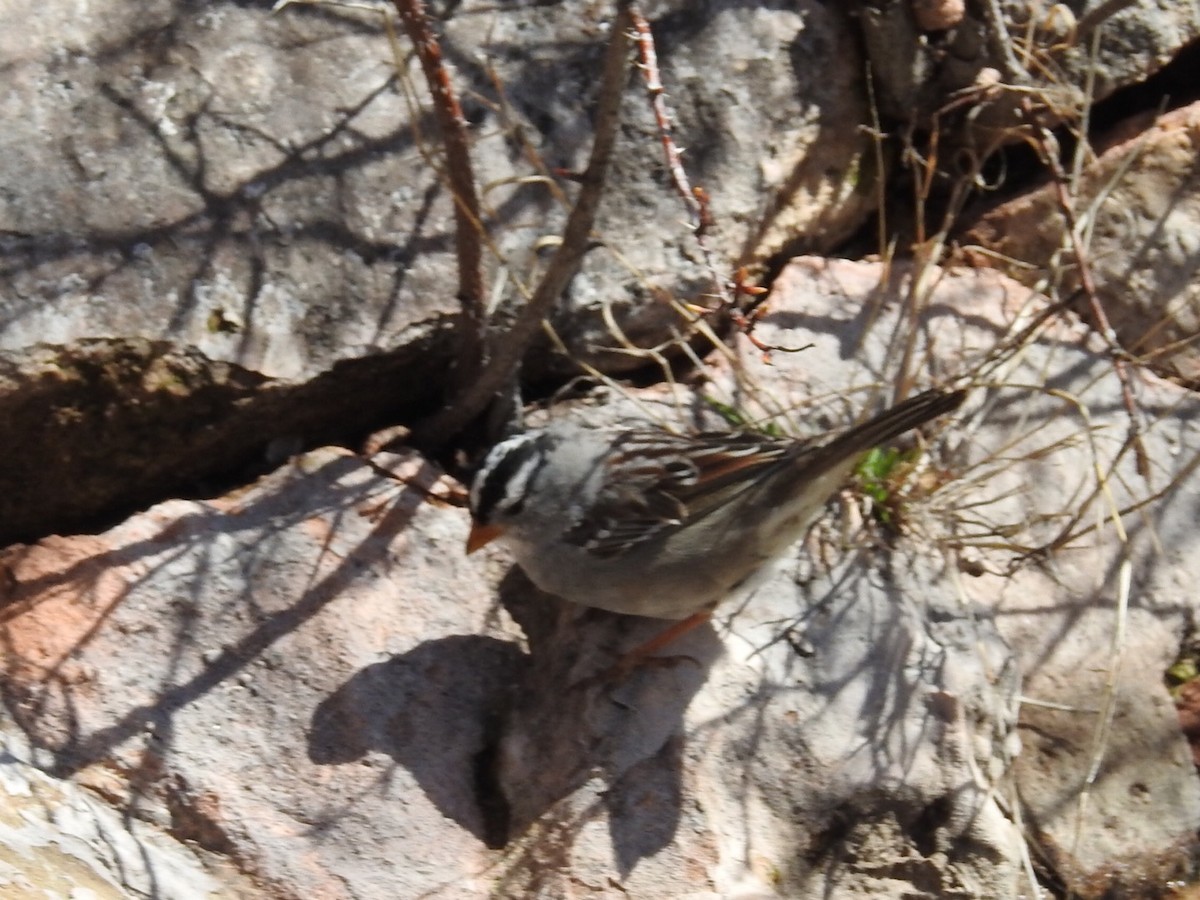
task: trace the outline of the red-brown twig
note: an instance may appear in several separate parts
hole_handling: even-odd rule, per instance
[[[1072,254],[1078,268],[1079,285],[1086,297],[1097,326],[1108,347],[1121,388],[1123,402],[1129,418],[1129,441],[1134,451],[1137,472],[1144,479],[1149,480],[1149,461],[1141,436],[1140,420],[1132,390],[1126,351],[1121,346],[1104,309],[1095,284],[1087,255],[1080,236],[1078,222],[1068,189],[1068,179],[1057,156],[1057,141],[1047,128],[1037,119],[1030,104],[1027,100],[1024,104],[1024,113],[1034,125],[1037,138],[1036,147],[1043,161],[1051,171],[1059,208],[1064,219]]]
[[[798,347],[789,347],[767,344],[754,335],[753,329],[766,312],[765,303],[769,289],[749,283],[747,269],[743,266],[738,269],[729,285],[734,299],[727,311],[731,322],[762,355],[763,364],[771,364],[770,353],[775,352],[793,353],[801,352],[814,346],[811,342]]]
[[[691,307],[698,314],[722,313],[768,360],[771,351],[796,352],[805,348],[789,348],[767,345],[753,335],[753,330],[762,313],[761,305],[765,299],[766,290],[748,285],[744,267],[731,281],[722,275],[716,264],[706,238],[714,223],[709,195],[703,187],[691,185],[683,163],[683,153],[675,143],[673,135],[673,117],[666,101],[666,94],[658,66],[656,48],[649,23],[636,8],[631,11],[639,56],[639,69],[642,73],[672,183],[688,211],[691,229],[714,287],[713,294],[719,302],[715,309]],[[748,302],[742,303],[742,297],[749,297]]]
[[[699,237],[711,223],[705,221],[705,211],[699,197],[693,189],[682,163],[682,153],[673,140],[673,118],[666,103],[665,90],[661,80],[653,36],[649,23],[635,6],[632,13],[639,57],[639,69],[642,73],[662,144],[668,170],[675,188],[687,208],[692,219],[692,228]]]
[[[595,122],[595,136],[588,166],[582,177],[579,195],[568,216],[561,242],[534,293],[503,333],[503,340],[493,341],[478,377],[444,409],[420,424],[414,431],[415,442],[424,446],[439,446],[462,429],[486,408],[511,379],[530,342],[577,270],[587,246],[601,197],[618,129],[621,98],[629,62],[631,18],[627,0],[620,0],[604,64]]]
[[[462,310],[457,362],[454,385],[461,391],[473,383],[484,361],[486,349],[484,340],[485,292],[482,270],[483,245],[478,200],[464,116],[443,61],[439,43],[432,29],[422,0],[393,0],[401,21],[417,53],[433,102],[433,107],[446,155],[446,173],[455,205],[456,248],[458,276],[458,296]]]
[[[707,192],[700,186],[692,187],[682,161],[683,154],[673,139],[673,117],[667,104],[665,90],[660,75],[653,36],[649,23],[635,7],[631,11],[639,58],[638,67],[642,74],[663,149],[667,168],[676,191],[682,199],[690,217],[690,225],[723,308],[734,309],[734,300],[729,285],[716,266],[706,240],[706,235],[714,223]]]

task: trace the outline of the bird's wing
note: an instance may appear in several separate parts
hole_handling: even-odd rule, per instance
[[[564,538],[600,556],[616,557],[651,539],[708,515],[760,481],[766,474],[776,469],[786,457],[794,456],[799,444],[793,440],[778,441],[756,435],[733,433],[707,433],[685,437],[659,431],[635,431],[622,434],[613,442],[596,500],[579,523]]]
[[[687,437],[656,431],[636,431],[623,434],[612,443],[597,499],[579,524],[566,535],[567,540],[602,556],[618,556],[652,538],[700,519],[759,485],[772,474],[786,468],[791,473],[780,483],[780,502],[789,502],[789,485],[816,480],[838,467],[851,462],[873,446],[881,445],[935,417],[956,410],[966,398],[966,390],[931,390],[914,396],[860,424],[810,440],[776,439],[744,433],[708,433]]]

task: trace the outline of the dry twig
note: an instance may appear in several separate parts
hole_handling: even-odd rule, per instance
[[[717,309],[690,305],[689,312],[700,316],[717,312],[727,314],[731,322],[766,356],[772,351],[793,352],[804,348],[771,347],[757,339],[752,332],[761,312],[760,308],[765,299],[766,289],[749,284],[745,267],[741,268],[732,281],[723,275],[707,242],[707,234],[714,224],[709,194],[703,187],[692,185],[683,164],[683,152],[675,142],[673,135],[673,116],[666,100],[666,93],[658,66],[656,49],[650,24],[634,6],[631,11],[639,59],[638,68],[643,76],[671,181],[689,214],[689,224],[713,285],[713,295],[719,302]]]
[[[1043,162],[1050,169],[1060,212],[1063,216],[1070,247],[1078,269],[1079,283],[1100,332],[1107,344],[1121,386],[1123,402],[1129,418],[1129,439],[1135,455],[1138,474],[1144,479],[1149,479],[1150,466],[1141,436],[1140,418],[1133,395],[1127,357],[1110,323],[1099,296],[1092,274],[1089,258],[1081,237],[1081,230],[1069,190],[1070,183],[1057,155],[1057,141],[1045,125],[1037,121],[1031,105],[1026,101],[1023,111],[1035,125],[1036,147]]]
[[[569,215],[560,244],[533,296],[505,329],[502,341],[494,342],[476,379],[445,408],[419,425],[414,432],[415,442],[427,446],[438,446],[460,431],[486,408],[511,379],[532,339],[577,270],[586,249],[601,197],[616,138],[621,99],[629,57],[632,20],[628,0],[621,0],[605,58],[595,122],[595,137],[587,169],[582,175],[580,193]]]
[[[484,335],[485,291],[482,272],[482,240],[478,198],[470,155],[466,125],[462,110],[446,70],[437,38],[433,32],[422,0],[394,0],[394,6],[415,49],[432,98],[434,111],[445,150],[449,187],[455,203],[457,268],[459,277],[458,296],[462,309],[455,383],[461,391],[473,382],[483,361],[486,349]]]

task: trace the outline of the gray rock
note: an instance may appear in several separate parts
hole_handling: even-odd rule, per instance
[[[456,322],[452,200],[431,165],[441,149],[424,99],[415,117],[407,96],[427,97],[415,61],[407,59],[398,85],[381,16],[340,7],[294,5],[271,16],[262,6],[192,7],[156,0],[132,13],[119,4],[10,10],[4,14],[2,46],[9,68],[1,112],[9,124],[0,140],[0,349],[100,337],[166,339],[274,378],[307,379],[345,359],[423,341]],[[721,266],[761,259],[787,245],[826,250],[856,227],[872,204],[858,175],[866,146],[859,66],[848,25],[817,2],[801,4],[668,4],[654,12],[664,79],[693,181],[710,191],[717,223],[708,240]],[[456,4],[439,28],[468,119],[488,235],[500,259],[489,255],[485,280],[503,301],[521,302],[513,280],[531,283],[538,277],[538,240],[558,235],[565,210],[543,178],[545,166],[581,170],[593,138],[590,119],[610,13],[583,1],[548,6]],[[595,355],[596,345],[614,342],[599,313],[609,304],[631,338],[653,346],[669,338],[681,319],[657,296],[660,289],[687,300],[711,286],[667,176],[642,81],[631,72],[622,137],[594,247],[564,303],[569,344],[613,369],[637,364],[624,354]]]
[[[1200,245],[1195,237],[1200,231],[1200,172],[1195,163],[1200,137],[1200,102],[1163,115],[1148,128],[1143,117],[1119,127],[1073,189],[1077,217],[1086,215],[1090,223],[1083,243],[1097,296],[1122,348],[1153,367],[1192,382],[1200,380],[1200,355],[1194,338],[1200,331]],[[1049,270],[1063,269],[1059,289],[1064,296],[1080,286],[1078,268],[1069,250],[1064,258],[1061,248],[1070,247],[1055,185],[1046,185],[984,214],[964,235],[964,256],[975,263],[996,265],[998,260],[1011,259],[1027,265],[1012,266],[1014,276],[1032,284]],[[1089,303],[1081,299],[1076,307],[1095,323]]]
[[[269,894],[366,898],[422,895],[555,897],[580,884],[601,896],[732,897],[863,895],[884,897],[1007,896],[1030,892],[1025,859],[1031,855],[1080,894],[1136,889],[1135,872],[1188,874],[1200,817],[1200,788],[1160,676],[1195,614],[1196,553],[1190,551],[1200,405],[1175,386],[1140,377],[1151,481],[1134,474],[1114,375],[1084,328],[1053,321],[1006,358],[995,353],[1045,301],[991,272],[924,270],[809,259],[786,268],[756,337],[805,352],[763,354],[743,340],[703,386],[640,392],[643,415],[708,422],[722,403],[804,434],[846,421],[905,380],[946,382],[959,370],[977,373],[967,411],[926,431],[926,447],[909,478],[885,481],[891,534],[861,492],[848,491],[790,558],[671,651],[679,655],[613,686],[599,677],[622,651],[654,633],[662,623],[585,611],[536,593],[501,555],[463,557],[466,517],[458,489],[416,454],[379,457],[391,477],[338,449],[305,453],[251,487],[212,502],[169,501],[102,533],[11,547],[0,560],[0,611],[5,637],[0,734],[43,770],[92,790],[127,815],[228,860]],[[1117,605],[1124,559],[1131,569],[1129,604]],[[1105,519],[1111,505],[1122,511],[1126,540]],[[599,407],[553,414],[625,415]]]

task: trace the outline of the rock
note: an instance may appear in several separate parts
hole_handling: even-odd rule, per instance
[[[243,493],[212,503],[169,501],[97,537],[53,540],[9,551],[4,562],[11,577],[1,606],[6,638],[4,733],[23,733],[39,766],[71,781],[95,786],[121,810],[225,857],[268,889],[268,896],[414,896],[446,884],[486,877],[487,852],[474,791],[474,757],[486,743],[487,722],[499,711],[521,654],[509,635],[488,624],[497,615],[479,566],[461,555],[466,523],[431,466],[414,459],[383,458],[399,480],[390,480],[341,450],[308,453]]]
[[[963,5],[955,0],[860,0],[857,12],[874,79],[875,96],[883,116],[925,128],[933,116],[943,117],[953,108],[970,108],[964,127],[976,152],[991,153],[999,144],[1019,141],[1020,105],[1028,101],[1051,123],[1078,121],[1082,110],[1124,87],[1139,84],[1159,72],[1200,36],[1200,22],[1188,6],[1143,0],[1126,3],[1048,3],[1031,5],[1023,0],[997,0]]]
[[[1055,320],[1014,342],[1044,299],[994,273],[801,259],[786,268],[754,336],[766,344],[806,351],[763,353],[744,339],[704,386],[640,391],[641,414],[710,424],[728,409],[804,433],[843,423],[906,380],[948,382],[960,371],[979,379],[964,413],[928,427],[916,469],[884,482],[891,532],[861,493],[847,492],[793,556],[672,650],[677,656],[612,686],[600,677],[621,652],[655,632],[662,623],[581,610],[537,593],[501,554],[463,557],[466,520],[460,490],[416,454],[379,457],[391,476],[335,448],[305,453],[250,487],[212,502],[168,501],[99,535],[55,538],[9,549],[0,560],[0,619],[5,639],[0,734],[29,761],[127,812],[228,862],[272,896],[393,897],[448,890],[458,896],[557,897],[577,885],[603,896],[1007,896],[1027,892],[1026,851],[1082,896],[1134,889],[1145,873],[1192,873],[1200,789],[1161,676],[1195,612],[1191,517],[1200,405],[1174,386],[1139,376],[1151,481],[1136,475],[1111,365],[1084,328]],[[619,404],[553,414],[625,415]],[[1124,559],[1131,569],[1129,603],[1119,604]],[[1105,515],[1123,509],[1124,541]]]
[[[263,7],[183,10],[170,2],[149,2],[136,9],[49,7],[40,17],[10,12],[5,30],[14,81],[4,100],[5,115],[26,126],[5,132],[0,209],[7,264],[0,285],[0,347],[14,349],[38,342],[65,343],[92,336],[169,340],[273,377],[304,378],[328,369],[337,360],[423,338],[457,308],[429,259],[416,253],[449,211],[428,174],[413,179],[401,97],[387,88],[386,44],[344,18],[272,16]]]
[[[347,359],[425,342],[457,322],[452,199],[430,162],[441,153],[415,60],[405,57],[399,84],[382,19],[368,11],[294,4],[272,15],[262,4],[188,8],[157,0],[130,11],[116,3],[80,9],[67,3],[6,12],[0,48],[10,67],[0,111],[10,126],[0,138],[0,350],[97,338],[167,340],[274,378],[306,380]],[[666,89],[676,113],[676,136],[695,184],[709,188],[716,222],[708,241],[721,267],[764,258],[786,246],[827,250],[858,226],[873,204],[861,175],[865,137],[860,65],[848,24],[814,0],[801,4],[715,5],[698,16],[692,3],[659,4],[652,12]],[[522,302],[512,282],[536,279],[539,241],[560,233],[571,184],[547,185],[548,167],[581,170],[593,138],[590,118],[609,23],[592,3],[554,5],[455,4],[438,26],[465,109],[490,245],[485,281],[503,300]],[[631,72],[622,137],[594,248],[564,302],[568,342],[611,369],[639,364],[624,353],[595,354],[593,344],[615,342],[599,313],[610,304],[630,337],[649,346],[670,339],[682,320],[657,296],[660,289],[686,300],[711,287],[669,180],[643,82]],[[444,350],[428,364],[445,367],[452,357]],[[408,92],[423,99],[415,119]]]
[[[48,776],[17,755],[23,752],[7,734],[0,744],[0,796],[4,797],[6,815],[0,819],[0,885],[6,896],[63,896],[118,900],[135,894],[168,896],[182,900],[202,900],[221,893],[250,898],[271,896],[220,856],[177,842],[150,824],[120,814],[99,797],[78,785]]]
[[[1194,163],[1200,144],[1200,102],[1163,115],[1149,129],[1117,128],[1121,138],[1084,170],[1079,184],[1071,191],[1077,216],[1087,211],[1092,221],[1087,233],[1086,257],[1100,303],[1124,350],[1153,367],[1192,382],[1200,380],[1200,357],[1193,337],[1200,331],[1200,284],[1197,280],[1197,235],[1200,231],[1200,175]],[[1064,297],[1080,286],[1078,268],[1070,252],[1056,187],[1050,183],[985,213],[963,236],[964,256],[973,263],[997,265],[997,258],[1017,260],[1013,275],[1032,284],[1049,269],[1063,268],[1059,289]],[[1091,316],[1090,306],[1083,299],[1076,305],[1084,315]],[[1056,265],[1054,256],[1065,246],[1067,257]]]
[[[1082,325],[1054,319],[1035,335],[1021,333],[1046,301],[1015,283],[982,271],[893,268],[890,281],[878,267],[840,261],[798,260],[783,272],[777,295],[798,298],[792,312],[775,307],[757,336],[768,344],[790,340],[794,329],[821,329],[809,369],[824,373],[823,361],[835,353],[862,363],[886,355],[919,361],[922,373],[941,373],[949,362],[990,384],[954,429],[960,446],[947,472],[958,471],[933,496],[935,516],[919,520],[937,547],[984,557],[982,574],[955,580],[963,602],[992,624],[1013,651],[1011,662],[1021,674],[1020,752],[1012,771],[1014,790],[1005,808],[1021,807],[1038,849],[1073,891],[1087,897],[1140,892],[1148,885],[1196,877],[1200,785],[1163,680],[1196,616],[1191,518],[1200,493],[1195,471],[1200,435],[1200,405],[1192,395],[1139,370],[1133,376],[1149,470],[1143,478],[1127,441],[1129,426],[1116,376],[1099,340]],[[863,311],[829,298],[868,296],[874,288],[877,300]],[[822,375],[810,375],[807,393],[818,396],[826,386]],[[906,307],[917,310],[919,326],[900,325]],[[787,409],[800,397],[773,395],[773,403]],[[1122,599],[1123,561],[1129,566],[1130,592]],[[858,338],[861,319],[873,322],[865,340]],[[919,333],[914,346],[898,338]]]

